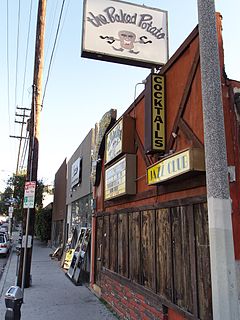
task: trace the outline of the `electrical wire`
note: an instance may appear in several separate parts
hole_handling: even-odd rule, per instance
[[[27,152],[28,148],[29,140],[29,133],[30,132],[26,131],[26,134],[23,147],[22,151],[22,155],[20,160],[20,164],[19,166],[20,170],[23,170],[26,159]]]
[[[57,6],[58,2],[56,2],[54,11],[53,16],[52,18],[51,16],[51,25],[50,29],[49,36],[48,44],[46,48],[46,52],[45,56],[47,57],[48,56],[48,52],[50,47],[50,40],[52,37],[54,23],[56,18]],[[53,2],[50,3],[53,5]]]
[[[27,151],[29,147],[29,139],[30,141],[28,126],[26,126],[26,131],[24,144],[22,149],[22,153],[20,161],[20,165],[19,166],[20,170],[23,170],[24,166],[24,165],[26,162]],[[28,89],[29,107],[30,110],[31,108],[31,99],[33,92],[33,91],[32,87]],[[31,121],[29,117],[28,121]],[[27,166],[26,164],[25,168]],[[31,115],[30,116],[31,118]]]
[[[17,95],[18,79],[18,66],[19,50],[19,41],[20,25],[20,19],[21,9],[20,0],[19,0],[18,5],[18,21],[17,38],[17,45],[16,62],[16,67],[15,84],[15,109],[17,105]]]
[[[24,92],[26,76],[27,64],[28,53],[29,45],[30,28],[31,23],[32,11],[32,0],[30,1],[29,18],[28,29],[27,40],[26,53],[25,58],[25,62],[24,73],[23,82],[22,93],[22,97],[21,102],[22,100],[22,106],[23,104]]]
[[[52,63],[57,41],[59,33],[60,26],[63,12],[64,4],[65,4],[65,0],[63,0],[62,3],[59,19],[56,33],[53,47],[50,59],[47,75],[46,81],[45,83],[43,96],[41,105],[43,109],[44,98],[45,99],[46,90],[50,74]]]
[[[70,0],[69,1],[65,10],[65,15],[62,22],[61,28],[59,33],[59,37],[60,39],[63,30],[66,18],[70,3]],[[59,44],[59,40],[56,45],[56,52]]]
[[[17,79],[18,73],[18,62],[19,42],[19,37],[21,10],[20,4],[20,0],[19,1],[18,20],[18,25],[17,44],[17,51],[16,66],[16,70],[15,97],[15,106],[17,109],[17,102],[16,104],[17,98],[17,87],[18,77]],[[22,98],[22,106],[23,104],[23,99],[25,83],[26,69],[27,63],[28,49],[29,39],[30,29],[31,17],[32,5],[32,1],[30,1],[30,6],[29,19],[28,30],[27,43],[25,59],[25,68],[23,81]],[[20,139],[18,148],[17,165],[16,170],[16,174],[18,174],[19,168],[19,163],[20,155],[22,148],[22,142],[23,136],[22,138],[24,125],[25,116],[24,115],[21,127]],[[25,115],[25,111],[24,114]]]
[[[8,113],[9,131],[9,136],[10,134],[11,129],[10,122],[10,78],[9,61],[9,9],[8,0],[7,1],[7,7],[6,5],[7,11],[7,43],[7,75],[7,83],[8,101]]]

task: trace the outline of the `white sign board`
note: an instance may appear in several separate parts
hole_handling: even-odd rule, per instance
[[[31,248],[32,244],[32,236],[30,235],[28,235],[27,240],[27,248]],[[23,235],[22,240],[22,247],[25,248],[26,246],[26,235]]]
[[[81,168],[81,158],[77,158],[79,159],[75,160],[73,164],[72,163],[71,172],[71,188],[72,188],[80,182]]]
[[[119,155],[122,151],[122,142],[123,124],[123,120],[120,120],[111,131],[107,134],[106,141],[106,157],[105,161],[106,163],[110,161]]]
[[[34,208],[35,196],[36,183],[35,181],[25,182],[24,199],[24,203],[23,207],[26,208]]]
[[[113,165],[105,171],[105,200],[107,200],[114,197],[119,196],[126,193],[126,158],[123,158],[115,164]]]
[[[13,213],[14,209],[11,205],[8,209],[9,218],[12,218],[13,217]]]
[[[84,6],[83,27],[82,52],[82,56],[90,58],[128,64],[150,68],[156,66],[162,65],[166,63],[168,59],[168,41],[167,18],[167,12],[163,10],[148,7],[120,1],[110,0],[85,0]]]
[[[136,194],[136,154],[125,154],[125,156],[121,159],[112,165],[108,168],[105,168],[105,200],[109,200],[113,198],[125,195],[132,195]]]

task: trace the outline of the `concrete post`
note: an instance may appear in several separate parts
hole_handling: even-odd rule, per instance
[[[221,83],[218,44],[217,38],[215,8],[214,0],[198,0],[199,37],[200,41],[200,52],[203,106],[205,155],[206,168],[208,209],[210,252],[212,291],[213,313],[213,320],[234,320],[239,319],[238,302],[237,298],[235,261],[232,229],[231,210],[231,202],[229,188],[226,147]]]

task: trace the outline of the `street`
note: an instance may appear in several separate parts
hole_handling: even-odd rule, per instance
[[[6,256],[0,256],[0,279],[1,279],[3,271],[4,271],[4,268],[7,262],[9,255],[9,254]]]

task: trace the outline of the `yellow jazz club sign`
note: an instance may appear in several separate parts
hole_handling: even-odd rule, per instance
[[[191,171],[205,171],[204,158],[204,153],[202,149],[196,148],[191,148],[178,153],[172,156],[166,158],[156,163],[147,169],[147,184],[150,185],[156,184],[170,179]]]

